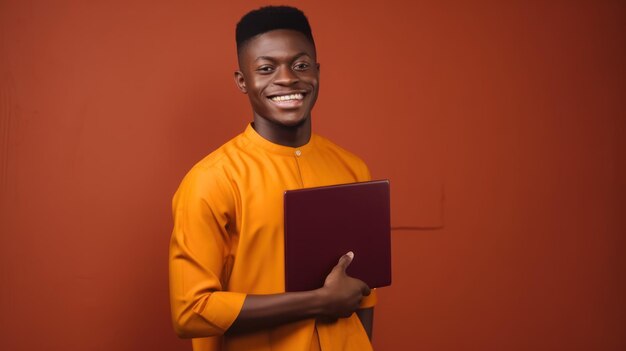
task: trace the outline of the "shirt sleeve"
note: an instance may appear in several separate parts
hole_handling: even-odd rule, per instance
[[[235,201],[227,179],[218,171],[196,167],[185,177],[173,199],[174,226],[170,244],[169,260],[170,298],[173,323],[177,334],[182,337],[192,338],[222,335],[231,325],[237,317],[247,294],[226,291],[226,285],[232,264],[231,239],[228,229],[230,223],[235,220]]]
[[[370,295],[367,296],[362,299],[360,304],[359,307],[361,309],[370,308],[374,307],[377,303],[378,300],[377,295],[377,291],[376,289],[372,289]]]

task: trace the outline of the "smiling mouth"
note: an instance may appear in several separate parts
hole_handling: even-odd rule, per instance
[[[279,95],[271,96],[268,98],[272,101],[278,103],[287,103],[298,102],[303,100],[305,95],[304,93],[295,93],[293,94]]]

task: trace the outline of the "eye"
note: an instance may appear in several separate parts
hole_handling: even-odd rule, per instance
[[[296,63],[293,68],[294,68],[294,70],[302,71],[307,70],[310,66],[310,64],[306,62],[298,62],[300,63]]]
[[[268,74],[273,72],[274,71],[274,67],[270,65],[262,65],[256,69],[256,71],[262,74]]]

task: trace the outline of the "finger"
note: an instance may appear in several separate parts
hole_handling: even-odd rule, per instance
[[[365,296],[369,296],[371,293],[371,289],[366,284],[362,284],[365,286],[362,289],[362,295]]]
[[[351,251],[340,257],[338,264],[339,267],[345,272],[345,271],[352,261],[354,257],[354,253]]]

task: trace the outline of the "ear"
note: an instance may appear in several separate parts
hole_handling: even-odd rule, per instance
[[[235,71],[234,74],[234,79],[236,84],[238,88],[242,93],[247,94],[247,90],[245,81],[243,73],[240,71]]]
[[[318,62],[316,62],[316,67],[319,72],[320,69],[320,63]]]

